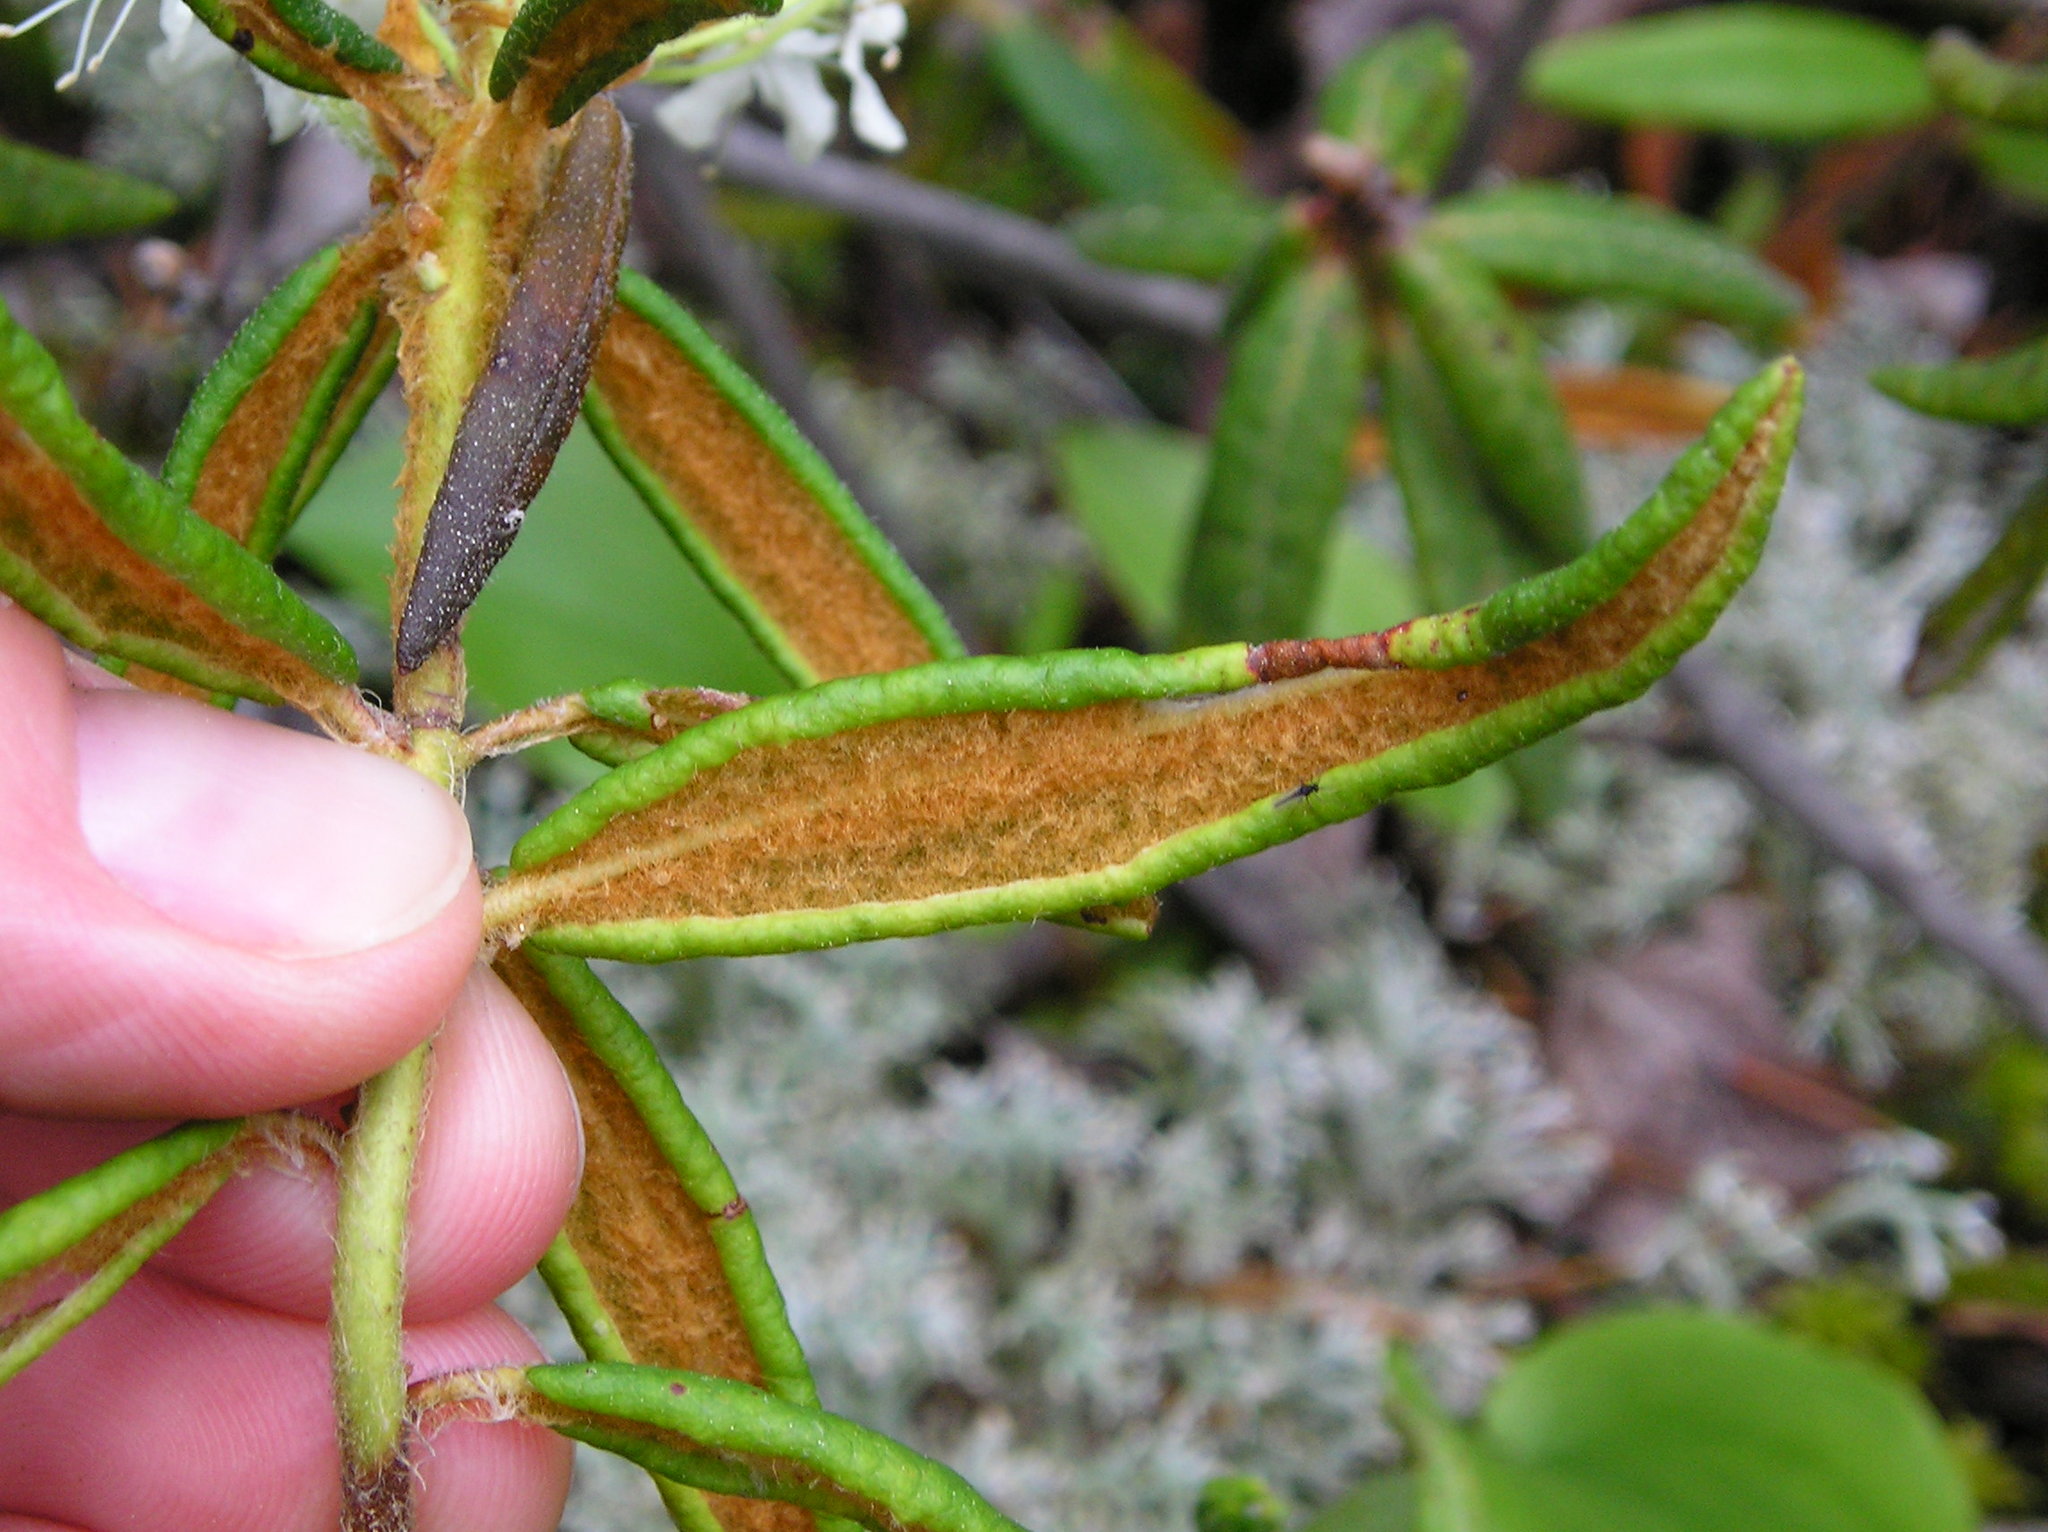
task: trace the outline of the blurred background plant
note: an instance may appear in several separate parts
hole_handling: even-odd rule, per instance
[[[985,4],[785,8],[712,100],[680,48],[629,95],[642,175],[630,262],[691,297],[850,480],[980,649],[1353,632],[1460,602],[1567,553],[1633,505],[1735,381],[1796,330],[1813,402],[1770,555],[1717,639],[1658,693],[1551,748],[1185,885],[1144,947],[1050,927],[611,976],[652,1028],[758,1212],[827,1403],[946,1457],[1021,1521],[1044,1528],[1186,1527],[1210,1479],[1257,1474],[1272,1494],[1207,1501],[1204,1526],[1408,1527],[1420,1496],[1474,1484],[1473,1529],[1561,1495],[1576,1527],[1622,1525],[1612,1475],[1559,1489],[1555,1415],[1701,1410],[1626,1374],[1631,1349],[1865,1421],[1855,1450],[1909,1464],[1939,1526],[1956,1483],[1999,1515],[2048,1509],[2048,653],[2038,621],[2048,367],[2038,358],[2048,170],[2038,25],[2000,0],[1828,8],[1732,3],[1637,16],[1626,1]],[[178,23],[70,7],[0,48],[0,296],[57,353],[96,423],[144,461],[159,459],[193,382],[256,296],[364,211],[371,181],[344,114],[308,113]],[[503,708],[608,674],[765,693],[782,684],[742,630],[672,558],[595,443],[578,434],[468,629],[474,686]],[[293,536],[289,568],[329,612],[382,606],[390,430],[345,457]],[[531,810],[596,769],[561,747],[478,773],[470,803],[487,863]],[[592,1458],[566,1524],[596,1532],[660,1516],[638,1480]],[[1734,1313],[1857,1362],[1840,1373],[1749,1328],[1589,1318],[1649,1298]]]

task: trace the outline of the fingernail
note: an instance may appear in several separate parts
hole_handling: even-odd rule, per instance
[[[446,793],[402,766],[329,742],[173,699],[136,693],[92,692],[76,697],[80,820],[87,845],[97,860],[133,893],[175,922],[207,936],[271,955],[312,958],[366,950],[416,931],[445,909],[472,872],[470,837],[460,809]]]

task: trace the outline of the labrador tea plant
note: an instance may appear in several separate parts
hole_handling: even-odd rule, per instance
[[[393,0],[375,37],[318,0],[191,0],[198,20],[260,70],[300,91],[346,99],[388,162],[368,230],[305,264],[261,305],[201,385],[160,477],[142,472],[81,420],[48,353],[0,313],[0,590],[142,687],[295,706],[337,740],[409,765],[456,793],[480,759],[566,737],[614,769],[531,829],[488,880],[484,953],[561,1055],[585,1124],[588,1166],[572,1211],[540,1268],[589,1360],[406,1380],[400,1348],[404,1221],[431,1062],[426,1047],[364,1084],[340,1157],[332,1329],[344,1528],[396,1532],[412,1525],[413,1461],[437,1424],[458,1417],[539,1422],[645,1466],[680,1529],[794,1529],[830,1523],[973,1532],[1014,1526],[950,1471],[820,1406],[747,1204],[644,1035],[583,961],[777,953],[1040,916],[1142,935],[1164,884],[1363,811],[1395,792],[1453,780],[1644,689],[1703,634],[1756,563],[1793,444],[1802,384],[1789,360],[1748,382],[1636,515],[1571,561],[1456,611],[1349,638],[1220,642],[1165,656],[1103,651],[970,658],[930,597],[775,406],[653,282],[622,270],[631,138],[605,90],[665,47],[740,44],[762,22],[707,0],[531,0],[515,13]],[[795,688],[766,699],[613,680],[466,728],[462,617],[516,532],[579,409],[648,507]],[[89,1317],[239,1169],[325,1131],[293,1114],[187,1124],[0,1215],[0,1381]],[[391,706],[365,699],[350,646],[270,569],[284,535],[395,369],[410,413],[394,527]],[[1350,233],[1304,226],[1292,237],[1314,274],[1354,258]],[[1446,282],[1431,305],[1474,301]]]

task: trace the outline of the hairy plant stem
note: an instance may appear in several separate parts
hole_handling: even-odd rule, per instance
[[[403,1355],[406,1222],[432,1069],[432,1039],[363,1085],[340,1155],[330,1338],[335,1409],[343,1460],[343,1532],[410,1532],[414,1479],[407,1447],[406,1373]],[[451,643],[417,672],[399,677],[399,713],[417,719],[406,763],[460,797],[463,788],[462,741],[454,729],[435,723],[452,703],[459,717],[463,670],[461,651]]]
[[[337,1419],[343,1455],[343,1532],[404,1532],[412,1525],[412,1477],[404,1446],[407,1427],[402,1322],[406,1218],[431,1068],[431,1043],[425,1043],[361,1087],[355,1118],[342,1144],[330,1334]]]
[[[342,1532],[410,1532],[415,1517],[403,1342],[406,1222],[432,1069],[431,1040],[364,1084],[341,1150],[330,1336],[334,1400],[342,1459]],[[412,417],[395,536],[394,632],[418,558],[428,515],[488,335],[490,248],[483,208],[489,202],[488,176],[468,171],[469,154],[428,171],[439,193],[424,205],[407,277],[413,285],[397,306],[406,332],[400,355]],[[459,638],[452,636],[414,669],[398,671],[393,708],[405,731],[403,762],[460,798],[466,759],[460,732],[466,700],[466,674]]]

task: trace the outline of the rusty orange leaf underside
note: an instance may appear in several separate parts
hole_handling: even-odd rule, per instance
[[[766,1384],[706,1224],[707,1216],[688,1195],[627,1096],[587,1045],[542,976],[517,953],[501,954],[494,966],[553,1047],[568,1073],[583,1126],[586,1159],[579,1191],[564,1228],[618,1337],[635,1362],[728,1377],[760,1388]],[[815,1524],[809,1511],[783,1503],[706,1495],[713,1512],[730,1532],[810,1532]]]
[[[1772,451],[1773,428],[1761,430],[1696,515],[1609,600],[1561,630],[1486,663],[1439,670],[1330,671],[1189,702],[1106,702],[1060,711],[985,711],[881,722],[827,737],[748,749],[649,807],[620,814],[583,843],[501,886],[508,936],[554,926],[755,915],[920,899],[1119,866],[1171,837],[1235,814],[1350,765],[1621,663],[1715,571]]]
[[[615,311],[593,377],[631,451],[688,511],[691,521],[723,563],[821,678],[888,671],[925,663],[937,657],[930,643],[789,468],[709,379],[647,321],[622,306]]]
[[[307,402],[333,354],[399,254],[396,225],[387,218],[346,251],[334,277],[235,408],[210,447],[192,493],[191,506],[196,513],[246,546],[275,468],[304,417]]]
[[[69,478],[11,421],[0,415],[0,549],[25,563],[51,591],[102,632],[138,638],[189,654],[210,667],[224,667],[266,685],[279,696],[301,702],[335,697],[338,685],[295,654],[244,631],[178,580],[136,553],[107,527]]]

